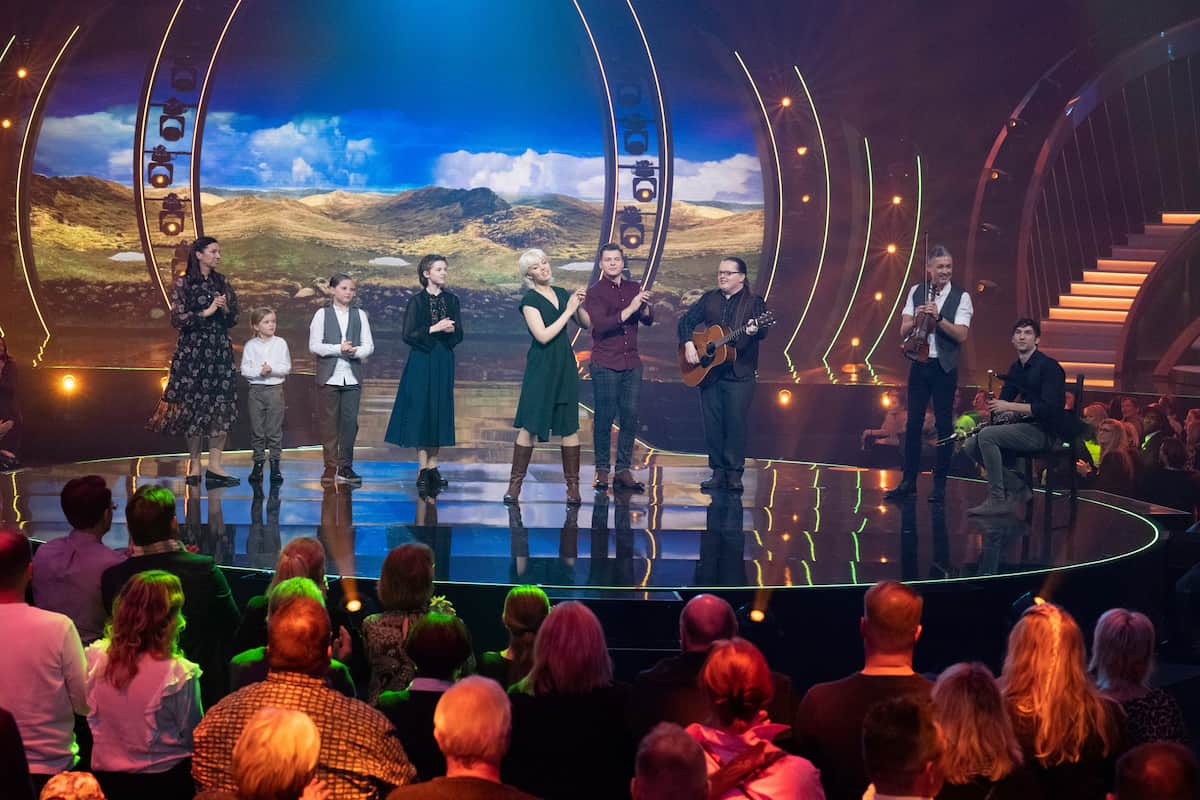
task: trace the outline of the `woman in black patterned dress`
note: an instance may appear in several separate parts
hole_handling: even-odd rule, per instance
[[[199,484],[202,441],[207,436],[209,455],[205,477],[208,487],[237,485],[240,481],[223,470],[222,459],[227,434],[237,418],[236,391],[237,371],[234,364],[232,345],[228,332],[237,322],[238,306],[233,288],[216,268],[220,260],[220,246],[213,237],[200,237],[189,247],[187,271],[175,281],[172,294],[171,320],[179,335],[167,386],[148,427],[163,434],[187,437],[190,454],[187,476],[188,484]]]

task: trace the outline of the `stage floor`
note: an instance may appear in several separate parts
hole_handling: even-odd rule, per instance
[[[388,550],[415,539],[434,548],[437,581],[475,585],[537,583],[549,587],[640,590],[832,586],[870,583],[882,579],[946,582],[1072,568],[1128,557],[1153,545],[1159,537],[1155,526],[1143,518],[1093,500],[1080,499],[1075,524],[1067,528],[1067,500],[1055,500],[1055,529],[1043,529],[1042,494],[1038,492],[1031,524],[1015,517],[972,518],[964,512],[984,497],[986,487],[978,481],[951,479],[945,504],[929,504],[927,476],[919,500],[900,505],[886,504],[882,494],[900,479],[896,472],[778,461],[749,461],[743,494],[700,492],[698,482],[709,474],[702,457],[639,448],[635,458],[645,494],[592,494],[590,454],[584,455],[584,504],[573,509],[566,505],[557,448],[538,449],[518,507],[503,505],[511,446],[479,442],[447,450],[442,470],[451,485],[434,499],[420,499],[414,485],[417,469],[410,452],[385,445],[359,448],[355,467],[364,478],[363,487],[322,486],[320,450],[311,447],[284,453],[285,483],[262,494],[247,485],[210,491],[184,484],[186,458],[169,456],[106,460],[23,470],[0,482],[3,515],[38,541],[67,534],[57,495],[68,478],[91,472],[106,477],[118,506],[107,544],[125,547],[124,503],[144,483],[162,483],[177,493],[182,539],[229,567],[272,570],[280,547],[296,536],[315,536],[326,544],[332,574],[374,579]],[[250,468],[248,453],[229,454],[229,470],[244,477]]]

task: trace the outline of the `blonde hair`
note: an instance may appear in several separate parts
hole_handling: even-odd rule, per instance
[[[549,601],[545,593],[540,587],[532,585],[514,586],[507,594],[503,608],[502,621],[509,634],[509,652],[516,674],[523,678],[533,666],[533,649],[537,632],[550,610]]]
[[[103,678],[119,690],[127,688],[138,673],[138,663],[144,653],[156,658],[166,659],[178,654],[178,636],[184,626],[182,611],[184,596],[180,581],[174,574],[160,570],[150,570],[135,574],[128,579],[115,601],[112,618],[107,631],[108,646]]]
[[[1082,634],[1075,620],[1063,609],[1053,604],[1044,603],[1030,607],[1010,632],[1000,684],[1017,730],[1031,729],[1033,756],[1044,766],[1078,762],[1082,757],[1084,746],[1094,734],[1100,738],[1104,756],[1111,753],[1117,737],[1116,722],[1100,692],[1085,672],[1086,656]]]
[[[1002,779],[1022,763],[1022,754],[998,685],[989,669],[980,662],[954,664],[940,674],[932,691],[935,718],[942,728],[946,742],[941,764],[946,780],[955,784],[964,784],[979,776],[994,782]]]
[[[543,250],[536,248],[532,248],[525,251],[519,258],[519,276],[527,287],[532,286],[532,282],[528,275],[529,270],[547,257]]]
[[[264,706],[244,726],[232,751],[232,770],[241,800],[292,800],[299,797],[315,772],[321,747],[321,735],[313,721],[301,711]]]
[[[262,306],[251,309],[250,318],[251,326],[255,328],[269,315],[275,315],[277,311],[273,308],[268,306]]]
[[[511,725],[511,705],[506,692],[497,682],[481,676],[469,676],[457,682],[443,694],[436,705],[433,721],[433,732],[439,748],[446,757],[470,765],[476,763],[499,764],[508,749]]]
[[[553,608],[540,627],[534,645],[533,665],[529,674],[516,685],[516,690],[535,695],[551,694],[583,694],[612,683],[612,667],[602,626],[593,612],[580,601],[563,602]]]
[[[1145,686],[1152,669],[1155,643],[1155,627],[1147,615],[1121,608],[1114,608],[1104,613],[1097,622],[1094,632],[1092,657],[1089,667],[1099,687],[1104,691],[1122,685]]]

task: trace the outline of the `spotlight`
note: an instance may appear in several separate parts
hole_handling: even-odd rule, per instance
[[[177,63],[171,68],[170,75],[170,83],[173,90],[183,93],[194,92],[197,85],[197,69],[189,64],[190,58]]]
[[[893,243],[889,243],[886,248],[887,254],[895,254],[897,251],[897,246]]]
[[[634,196],[637,201],[645,203],[654,200],[657,194],[657,180],[655,176],[655,167],[651,165],[650,160],[641,160],[636,162],[633,172],[634,176],[632,187]]]
[[[986,234],[999,235],[1001,231],[1000,227],[990,222],[984,222],[980,224],[979,231]]]
[[[19,67],[16,71],[17,78],[21,79],[25,79],[29,75],[27,68],[23,67]]]
[[[70,394],[76,390],[77,386],[77,379],[71,374],[66,374],[61,379],[61,388],[65,393]]]
[[[885,408],[891,407],[891,400],[889,395],[890,394],[886,393],[881,396],[881,405]]]
[[[184,135],[186,107],[176,98],[172,96],[163,106],[163,112],[160,116],[159,128],[160,136],[168,142],[179,141]]]
[[[625,126],[623,137],[624,151],[631,155],[640,156],[647,151],[649,144],[649,137],[646,120],[640,115],[635,113],[621,120]]]
[[[992,168],[989,173],[989,179],[992,181],[997,181],[1003,179],[1010,180],[1012,176],[1006,171],[999,168]]]
[[[173,169],[172,156],[166,149],[165,145],[158,145],[151,151],[151,160],[147,167],[147,182],[157,188],[165,188],[173,182]]]
[[[893,195],[892,200],[892,205],[898,206],[902,204],[902,197],[899,195]]]
[[[977,283],[976,288],[978,293],[982,294],[988,291],[995,291],[998,289],[998,285],[993,281],[986,279],[980,279]]]
[[[748,617],[751,621],[757,623],[761,623],[765,620],[766,616],[764,611],[760,609],[753,609],[749,611]]]
[[[805,144],[797,147],[796,151],[799,156],[803,157],[808,154],[808,148]]]
[[[792,99],[788,96],[784,96],[780,102],[782,107],[787,108],[792,105]]]
[[[159,228],[162,233],[168,236],[177,236],[183,231],[184,221],[183,201],[174,193],[170,193],[162,200],[162,209],[159,213]]]
[[[792,393],[787,389],[782,389],[777,394],[777,403],[782,407],[789,407],[792,401]]]
[[[362,606],[361,600],[357,599],[351,599],[346,602],[345,605],[346,610],[351,613],[355,613],[361,610]]]
[[[804,194],[801,198],[802,203],[809,203],[811,200],[811,196],[808,194]]]
[[[618,215],[620,238],[621,245],[630,249],[635,249],[641,246],[645,237],[645,229],[641,211],[634,206],[626,206]]]
[[[1009,118],[1007,125],[1010,130],[1028,125],[1028,121],[1020,117]]]
[[[880,291],[876,291],[873,297],[876,302],[882,301],[884,294]]]
[[[5,119],[0,120],[0,128],[7,129],[11,128],[13,124],[12,120],[8,118],[3,118]]]
[[[851,345],[854,349],[861,345],[861,341],[859,337],[856,336],[851,338]]]

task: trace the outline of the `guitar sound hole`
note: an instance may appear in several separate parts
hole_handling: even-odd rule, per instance
[[[714,354],[715,349],[713,343],[706,344],[706,355],[710,357]]]

